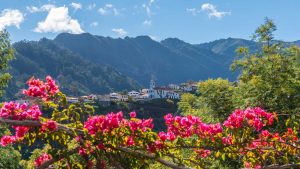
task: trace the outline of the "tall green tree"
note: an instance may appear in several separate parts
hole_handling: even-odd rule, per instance
[[[272,20],[267,18],[264,24],[259,27],[255,32],[254,36],[254,40],[261,44],[261,50],[253,54],[249,53],[248,49],[244,47],[237,49],[238,54],[242,55],[242,59],[235,61],[232,65],[232,70],[240,70],[241,73],[238,79],[238,84],[235,96],[235,103],[236,107],[259,106],[271,111],[275,111],[281,114],[294,114],[300,112],[300,49],[295,46],[286,47],[278,42],[274,40],[273,31],[275,31],[276,27]]]
[[[7,31],[3,30],[1,31],[0,32],[0,96],[3,96],[3,94],[5,87],[7,87],[8,82],[11,78],[11,74],[7,73],[8,66],[9,68],[9,63],[14,57],[14,51],[12,47],[9,39],[9,35]]]
[[[234,70],[240,72],[237,82],[233,84],[223,79],[209,80],[199,83],[198,96],[189,94],[183,95],[179,104],[180,111],[184,114],[192,114],[202,116],[207,121],[221,121],[235,108],[242,108],[259,106],[269,111],[277,112],[280,116],[279,120],[284,120],[289,117],[296,119],[296,115],[300,113],[300,51],[299,47],[277,41],[274,38],[274,32],[277,28],[271,19],[266,18],[265,23],[257,28],[253,36],[253,40],[260,44],[261,48],[256,51],[251,53],[247,47],[241,47],[236,50],[240,57],[240,59],[234,61],[231,67]]]
[[[1,31],[0,32],[0,98],[1,96],[2,98],[5,87],[7,87],[8,82],[11,78],[11,74],[7,73],[7,69],[9,68],[9,63],[14,57],[14,51],[11,45],[9,38],[8,32],[4,30],[3,30]],[[16,169],[20,168],[19,162],[21,159],[21,154],[17,151],[11,146],[5,147],[0,146],[0,168],[12,169]],[[10,132],[6,126],[0,125],[0,137],[3,137],[1,136]]]
[[[232,112],[234,108],[233,103],[233,95],[234,87],[232,83],[224,79],[218,78],[216,79],[209,79],[205,81],[198,83],[198,90],[197,92],[199,96],[198,97],[192,94],[185,94],[181,97],[181,101],[179,103],[179,109],[186,115],[191,114],[201,116],[204,121],[208,122],[223,121]]]

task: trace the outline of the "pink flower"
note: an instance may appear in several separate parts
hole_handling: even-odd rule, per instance
[[[130,112],[130,116],[131,118],[135,118],[136,116],[136,112]]]
[[[57,123],[56,122],[52,120],[48,120],[46,123],[42,123],[41,131],[43,132],[48,131],[55,131],[57,128]]]
[[[13,127],[16,131],[16,138],[23,138],[25,134],[29,131],[30,128],[25,126],[13,126]]]
[[[258,131],[262,130],[263,127],[267,125],[271,125],[273,122],[273,115],[270,113],[265,112],[264,110],[258,107],[254,108],[248,108],[245,110],[235,110],[227,119],[224,123],[224,127],[225,126],[229,128],[240,128],[244,123],[244,122],[250,126],[251,127],[253,127]],[[267,122],[263,122],[265,118]]]
[[[211,151],[210,150],[198,149],[200,150],[196,150],[196,152],[200,157],[205,158],[211,155]]]
[[[23,120],[27,119],[30,120],[38,120],[39,118],[42,114],[38,106],[39,105],[34,105],[28,108],[26,104],[20,104],[12,102],[5,102],[3,106],[0,110],[0,117],[7,118],[11,118],[15,120]]]
[[[44,82],[38,79],[36,79],[33,77],[27,81],[27,83],[29,86],[30,87],[26,90],[23,90],[23,94],[34,97],[38,97],[43,99],[46,100],[47,100],[52,96],[59,92],[58,86],[56,85],[54,80],[49,76],[46,77],[46,82]]]
[[[2,136],[1,140],[0,141],[0,145],[2,146],[6,146],[10,144],[11,144],[16,141],[16,137],[14,136]]]
[[[245,168],[251,168],[251,163],[247,162],[244,163]]]
[[[103,143],[100,143],[97,145],[98,149],[103,150],[105,149],[105,147]]]
[[[172,132],[168,132],[167,135],[167,139],[171,141],[174,141],[176,138],[175,134]]]
[[[232,137],[230,136],[226,137],[222,137],[222,143],[225,145],[229,145],[233,144],[232,141]]]
[[[167,139],[167,135],[163,132],[161,132],[163,131],[159,132],[158,136],[163,142]]]
[[[45,162],[52,159],[52,157],[48,154],[45,153],[43,154],[36,159],[35,162],[35,166],[38,167],[40,166]]]
[[[86,149],[85,149],[82,147],[80,147],[79,150],[79,155],[82,156],[86,154]]]
[[[129,146],[133,146],[134,145],[134,141],[132,137],[130,136],[126,138],[128,139],[127,140],[126,145]]]
[[[162,149],[163,148],[163,144],[160,140],[156,140],[155,143],[155,147],[158,149]]]

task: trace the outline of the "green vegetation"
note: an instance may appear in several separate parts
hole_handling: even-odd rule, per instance
[[[182,111],[184,115],[193,114],[202,117],[204,121],[209,122],[213,122],[217,119],[223,122],[234,109],[233,102],[233,98],[234,86],[227,80],[219,78],[214,80],[213,79],[209,79],[198,84],[198,90],[197,92],[199,96],[194,95],[189,93],[183,95],[179,103],[179,107],[181,111]]]
[[[261,46],[261,50],[252,54],[247,47],[241,47],[236,50],[238,54],[242,56],[242,58],[233,62],[232,69],[240,72],[237,83],[230,83],[229,81],[221,79],[211,79],[199,83],[198,95],[184,94],[179,104],[179,109],[184,114],[193,114],[203,116],[206,121],[223,121],[234,108],[261,107],[272,112],[277,112],[280,116],[283,115],[279,120],[284,120],[286,116],[292,115],[293,119],[299,113],[300,109],[300,49],[296,46],[286,46],[274,40],[273,33],[276,29],[275,25],[270,19],[266,19],[265,24],[262,25],[255,31],[254,38]]]
[[[122,74],[112,67],[94,63],[86,60],[78,55],[63,47],[58,45],[51,40],[43,39],[38,42],[30,41],[24,41],[18,42],[13,45],[16,51],[16,59],[12,63],[12,68],[11,73],[14,77],[10,83],[10,87],[7,91],[9,97],[14,98],[18,96],[13,95],[25,87],[26,80],[32,76],[39,78],[50,75],[58,81],[62,91],[71,96],[77,96],[94,93],[107,93],[113,91],[123,90],[124,88],[128,89],[136,89],[140,87],[138,83],[132,79]]]
[[[8,83],[11,78],[11,75],[7,72],[8,66],[9,68],[9,63],[14,57],[14,51],[10,44],[9,36],[7,32],[5,31],[0,31],[0,96],[2,97],[4,90]],[[17,151],[11,146],[4,147],[0,146],[0,168],[11,169],[20,169],[19,162],[21,159],[21,154]],[[9,134],[10,132],[5,125],[0,125],[0,137],[5,134]]]
[[[9,40],[8,33],[4,30],[5,31],[0,31],[0,96],[4,95],[3,94],[3,92],[8,83],[11,78],[11,76],[7,71],[9,64],[9,63],[14,57],[14,51],[11,45]]]

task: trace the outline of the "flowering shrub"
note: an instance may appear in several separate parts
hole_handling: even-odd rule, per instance
[[[108,167],[121,168],[135,168],[144,167],[155,161],[171,168],[201,168],[207,165],[207,162],[217,159],[228,160],[238,160],[242,168],[259,168],[267,166],[293,165],[297,166],[300,161],[299,157],[300,151],[298,128],[291,128],[280,134],[270,127],[277,119],[276,114],[267,112],[260,108],[248,108],[244,110],[235,110],[224,123],[209,124],[202,122],[200,118],[195,116],[174,116],[168,113],[164,118],[168,130],[153,132],[153,119],[138,119],[135,112],[130,112],[130,119],[125,119],[122,112],[114,113],[109,113],[105,115],[93,115],[93,108],[80,104],[66,105],[66,97],[59,90],[53,79],[47,75],[46,82],[33,78],[27,82],[30,87],[22,93],[40,100],[40,105],[35,105],[18,104],[13,102],[5,102],[0,111],[0,122],[11,125],[15,132],[12,136],[3,135],[0,141],[1,146],[23,143],[33,144],[38,140],[48,144],[51,148],[35,160],[35,168],[45,168],[52,164],[59,167],[66,166],[70,168],[103,168]],[[51,120],[41,116],[40,106],[46,107],[52,111]]]

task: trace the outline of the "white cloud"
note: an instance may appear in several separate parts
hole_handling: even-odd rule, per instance
[[[29,6],[31,7],[27,6],[26,9],[28,11],[31,13],[34,13],[39,11],[39,8],[38,8],[34,6]]]
[[[1,12],[0,17],[0,30],[2,30],[9,26],[15,26],[19,29],[20,28],[20,24],[24,21],[24,16],[19,10],[13,9],[5,9]]]
[[[27,6],[26,9],[28,11],[31,13],[42,12],[49,11],[53,8],[55,8],[55,5],[51,4],[46,4],[44,5],[43,5],[40,7],[39,8],[35,6]]]
[[[150,20],[145,20],[143,23],[143,25],[147,26],[151,26],[152,25],[152,21]]]
[[[76,3],[72,2],[70,5],[76,10],[78,10],[82,8],[82,5],[80,3]]]
[[[104,15],[113,14],[115,16],[119,15],[119,12],[117,8],[115,8],[113,4],[105,4],[104,6],[99,8],[98,11],[98,13],[102,14],[100,15]]]
[[[45,20],[38,23],[37,27],[33,30],[36,32],[42,33],[45,32],[67,32],[76,34],[80,33],[84,32],[83,31],[80,26],[80,25],[77,20],[71,18],[68,13],[68,8],[64,6],[63,7],[51,8],[49,11],[47,16]]]
[[[94,2],[93,4],[89,4],[87,8],[89,10],[91,10],[95,8],[96,6],[96,4]]]
[[[190,13],[195,16],[195,14],[196,16],[198,12],[199,14],[199,10],[198,10],[195,8],[188,8],[185,10],[189,13]]]
[[[96,22],[93,22],[89,25],[93,27],[94,27],[98,26],[98,22],[94,21]]]
[[[121,37],[123,37],[127,35],[129,33],[127,32],[122,28],[113,28],[112,31],[116,33]]]
[[[220,19],[226,15],[230,15],[231,14],[230,12],[218,11],[215,6],[209,3],[204,3],[203,5],[202,3],[201,10],[206,11],[209,17],[210,18],[214,17]]]

